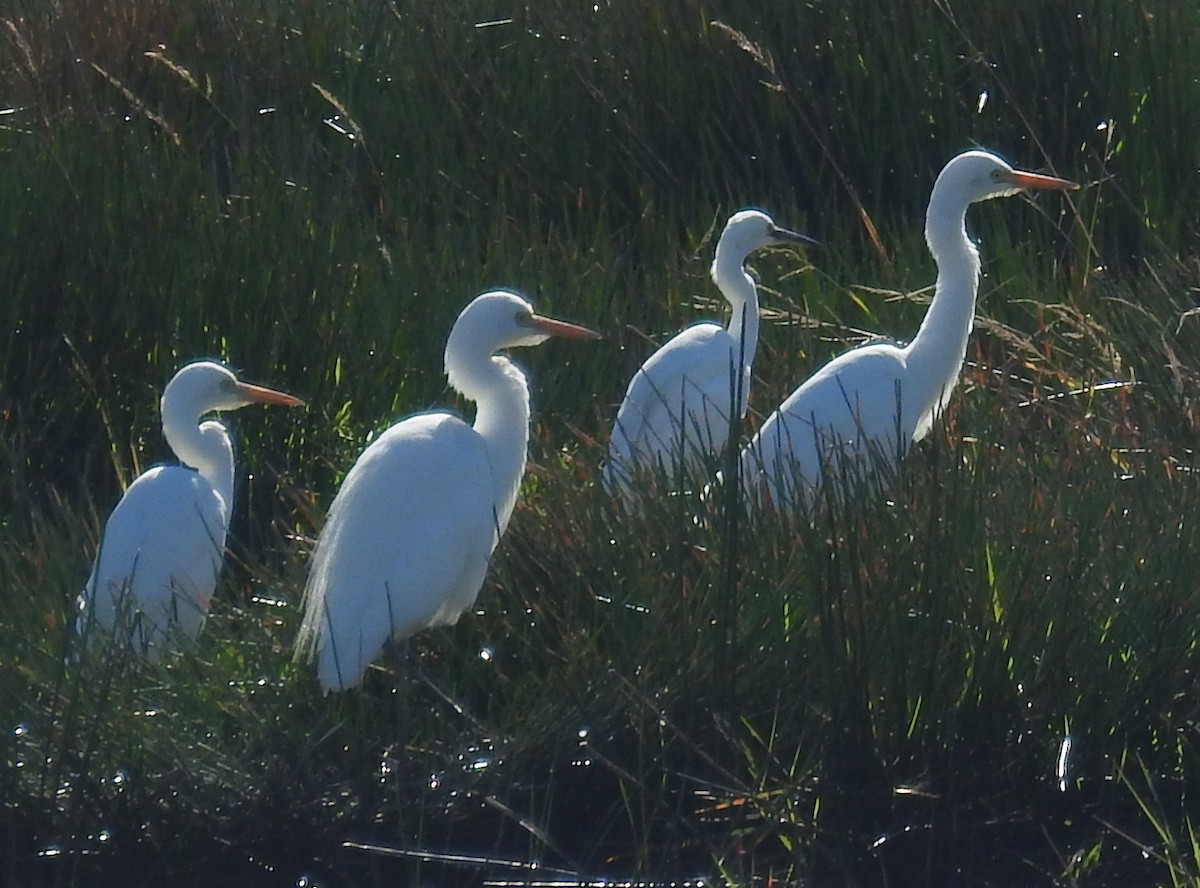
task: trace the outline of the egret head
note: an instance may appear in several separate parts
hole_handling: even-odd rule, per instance
[[[816,241],[806,236],[776,225],[769,215],[757,210],[747,209],[735,213],[728,221],[718,242],[713,266],[715,275],[717,267],[728,261],[741,266],[752,251],[775,243],[793,242],[808,245],[817,245]]]
[[[172,406],[198,417],[214,411],[232,410],[253,404],[276,404],[286,406],[300,406],[304,402],[288,394],[242,382],[226,367],[212,361],[200,361],[183,366],[163,390],[162,408],[165,415]]]
[[[986,151],[972,150],[960,154],[947,163],[935,182],[931,203],[940,196],[965,205],[993,198],[1013,195],[1023,190],[1040,189],[1075,190],[1080,186],[1067,180],[1015,169],[998,156]]]
[[[448,351],[460,343],[465,347],[490,354],[506,348],[538,345],[552,336],[575,338],[600,338],[598,334],[586,328],[538,315],[527,300],[510,291],[492,291],[479,296],[465,307],[454,324],[447,347]]]

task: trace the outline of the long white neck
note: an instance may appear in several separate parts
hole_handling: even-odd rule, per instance
[[[938,266],[938,275],[933,299],[916,335],[907,348],[910,377],[921,391],[908,393],[918,398],[930,408],[953,387],[961,368],[973,322],[980,270],[979,256],[965,229],[966,203],[950,200],[935,188],[928,210],[925,231],[927,244]]]
[[[476,403],[476,416],[473,427],[484,441],[491,469],[498,531],[502,534],[506,528],[514,508],[527,457],[530,417],[530,400],[527,382],[522,372],[509,359],[466,347],[457,349],[453,340],[446,349],[446,370],[451,386]]]
[[[225,503],[227,514],[232,508],[234,481],[234,456],[232,443],[228,432],[220,422],[213,420],[198,424],[198,412],[193,404],[173,404],[164,398],[162,422],[164,436],[178,459],[185,465],[197,470],[213,487]]]
[[[743,258],[730,255],[719,246],[711,268],[711,277],[732,308],[728,331],[738,345],[736,351],[746,369],[752,366],[756,350],[760,326],[757,289],[753,279],[744,267]]]

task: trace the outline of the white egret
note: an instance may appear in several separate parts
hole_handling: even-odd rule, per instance
[[[239,381],[234,374],[220,364],[204,361],[183,366],[165,387],[161,402],[162,427],[165,438],[181,464],[151,467],[131,484],[109,517],[90,576],[80,596],[76,631],[82,635],[96,629],[128,641],[135,651],[153,660],[167,648],[171,639],[195,639],[208,610],[222,563],[235,483],[233,446],[226,428],[217,420],[199,421],[210,412],[236,409],[253,404],[302,405],[303,401],[288,394]]]
[[[909,344],[871,343],[838,356],[805,381],[772,414],[740,455],[740,470],[744,495],[753,506],[766,501],[778,507],[811,502],[826,468],[859,471],[894,463],[908,446],[924,437],[949,399],[963,362],[973,321],[980,269],[979,253],[965,231],[965,213],[972,203],[1018,193],[1024,189],[1074,190],[1080,186],[1063,179],[1016,170],[995,155],[975,149],[956,156],[943,168],[933,187],[926,218],[925,239],[939,269],[934,296],[918,332]]]
[[[305,592],[305,613],[297,642],[297,656],[317,656],[319,681],[327,692],[356,686],[389,637],[405,638],[422,629],[454,622],[477,599],[492,553],[509,523],[525,466],[530,424],[530,400],[526,377],[510,360],[495,353],[503,348],[538,345],[550,337],[599,338],[586,328],[539,316],[528,302],[511,292],[495,291],[479,296],[461,312],[448,338],[444,359],[449,384],[477,405],[473,427],[447,411],[416,414],[387,429],[364,451],[346,477],[331,506],[314,555]]]
[[[746,413],[751,373],[759,332],[757,286],[744,264],[750,253],[769,244],[788,242],[816,244],[811,238],[777,226],[769,216],[756,210],[742,210],[730,218],[718,242],[710,275],[732,308],[728,328],[712,322],[697,323],[683,330],[651,355],[632,378],[616,418],[603,477],[605,491],[628,502],[634,494],[636,475],[657,468],[674,473],[681,468],[688,476],[700,471],[725,446],[731,426],[730,409],[733,404],[740,418]]]

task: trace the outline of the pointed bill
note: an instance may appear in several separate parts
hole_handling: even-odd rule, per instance
[[[770,231],[772,237],[778,240],[791,242],[809,246],[819,247],[823,245],[818,241],[806,235],[772,224]]]
[[[1077,190],[1082,186],[1069,180],[1046,175],[1017,170],[1013,170],[1011,174],[1012,183],[1016,186],[1025,189],[1051,189],[1069,191]]]
[[[555,319],[535,314],[529,316],[527,323],[533,329],[545,335],[581,339],[598,339],[602,338],[600,334],[588,328]]]
[[[248,401],[253,403],[295,407],[296,406],[304,406],[304,401],[290,394],[264,387],[242,382],[237,382],[237,392]]]

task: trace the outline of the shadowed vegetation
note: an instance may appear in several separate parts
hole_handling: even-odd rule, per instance
[[[444,884],[595,878],[857,885],[1200,885],[1197,792],[1200,491],[1192,472],[1200,411],[1199,263],[1200,8],[1185,2],[801,3],[328,3],[9,0],[0,26],[0,595],[0,880],[17,884]],[[765,315],[749,427],[824,360],[871,335],[912,336],[933,291],[920,222],[935,174],[954,153],[975,144],[1088,185],[1082,192],[982,204],[968,215],[985,261],[976,329],[949,413],[886,489],[801,518],[750,523],[674,496],[628,516],[606,503],[597,485],[609,428],[629,377],[658,341],[721,308],[707,274],[717,233],[733,210],[754,205],[828,246],[756,255]],[[550,344],[517,356],[533,380],[534,434],[522,498],[474,613],[391,654],[355,693],[322,698],[310,667],[291,660],[307,559],[337,485],[370,435],[409,412],[449,401],[440,359],[451,321],[474,294],[514,286],[544,311],[606,331],[600,344]],[[241,477],[227,566],[198,647],[148,667],[115,655],[71,660],[69,623],[107,512],[138,470],[170,456],[157,427],[160,389],[179,365],[201,355],[227,359],[248,378],[303,395],[309,410],[234,416]]]

